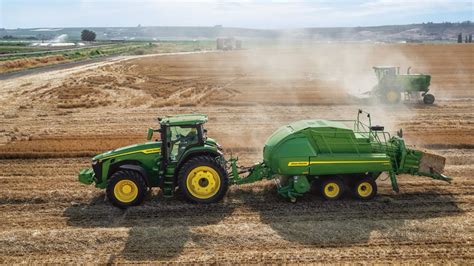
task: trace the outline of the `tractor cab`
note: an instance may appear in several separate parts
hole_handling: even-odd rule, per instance
[[[160,125],[160,129],[157,130],[149,129],[148,134],[148,140],[152,140],[153,132],[159,132],[162,144],[162,151],[161,149],[162,157],[168,162],[175,162],[179,161],[183,154],[190,148],[204,145],[207,139],[206,132],[203,125],[208,119],[206,115],[194,114],[186,114],[181,115],[158,118]]]
[[[399,75],[399,71],[400,67],[390,66],[377,66],[372,68],[374,69],[376,75],[379,82],[385,78],[386,77],[394,77],[397,75]]]

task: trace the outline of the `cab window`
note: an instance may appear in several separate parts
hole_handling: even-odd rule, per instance
[[[177,160],[179,157],[186,149],[189,145],[198,144],[198,133],[196,127],[186,127],[174,126],[170,128],[171,137],[170,139],[171,145],[171,149],[170,154],[171,160]]]

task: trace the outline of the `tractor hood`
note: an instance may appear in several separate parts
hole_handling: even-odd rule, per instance
[[[131,145],[122,147],[112,150],[106,152],[101,154],[96,155],[93,159],[93,161],[98,160],[103,160],[116,157],[137,153],[141,153],[145,154],[156,153],[160,152],[161,148],[161,142],[159,141],[151,141],[153,142],[149,142]]]

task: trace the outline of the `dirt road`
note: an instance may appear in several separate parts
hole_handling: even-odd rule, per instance
[[[60,71],[57,70],[62,70],[74,68],[74,71],[79,71],[87,69],[93,69],[102,66],[108,65],[112,63],[117,63],[129,60],[149,57],[192,54],[211,52],[209,51],[198,51],[194,52],[182,52],[162,53],[158,53],[142,55],[117,55],[105,56],[89,59],[78,61],[61,63],[17,71],[4,73],[0,73],[0,80],[5,80],[38,74],[48,73],[49,74],[56,74]]]
[[[285,263],[318,262],[473,263],[474,219],[473,215],[474,131],[473,92],[474,48],[465,45],[323,45],[308,50],[278,49],[144,58],[84,69],[74,69],[2,81],[0,88],[0,160],[0,263],[31,262],[128,262]],[[144,205],[124,211],[114,208],[105,200],[103,191],[76,182],[77,170],[88,165],[92,154],[145,139],[145,129],[154,125],[158,115],[197,112],[209,114],[209,134],[248,165],[260,159],[261,147],[267,136],[277,128],[291,121],[308,118],[341,119],[354,117],[361,107],[372,113],[376,123],[385,125],[392,132],[403,126],[407,142],[447,157],[446,174],[454,178],[452,185],[422,177],[400,176],[400,195],[391,191],[389,181],[384,178],[378,179],[379,195],[374,201],[362,202],[348,197],[336,202],[323,201],[317,194],[308,194],[293,205],[277,196],[272,181],[232,187],[222,203],[204,206],[188,204],[179,199],[164,199],[156,188]],[[368,87],[374,81],[371,66],[384,64],[411,65],[413,71],[433,74],[432,87],[437,100],[433,107],[412,103],[398,106],[370,105],[354,102],[346,94],[354,88]]]

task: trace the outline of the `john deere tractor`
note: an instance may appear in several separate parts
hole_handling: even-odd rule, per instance
[[[406,74],[400,74],[400,67],[388,66],[378,66],[373,67],[379,83],[372,89],[371,94],[375,96],[386,103],[393,104],[400,102],[402,100],[418,100],[422,97],[423,102],[426,104],[433,104],[435,100],[434,95],[428,93],[431,79],[431,75],[419,74],[410,74],[410,68],[408,68]]]
[[[165,197],[171,197],[178,188],[184,198],[194,203],[209,203],[219,201],[226,193],[228,186],[228,179],[221,147],[212,139],[207,137],[207,132],[203,125],[207,120],[207,115],[190,114],[159,118],[160,129],[148,129],[148,142],[124,147],[109,151],[95,156],[92,160],[92,168],[82,169],[79,175],[79,181],[86,184],[91,184],[95,181],[95,186],[106,190],[106,194],[109,200],[113,205],[123,208],[140,204],[144,199],[150,187],[160,187]],[[155,131],[160,135],[160,140],[152,141]]]

